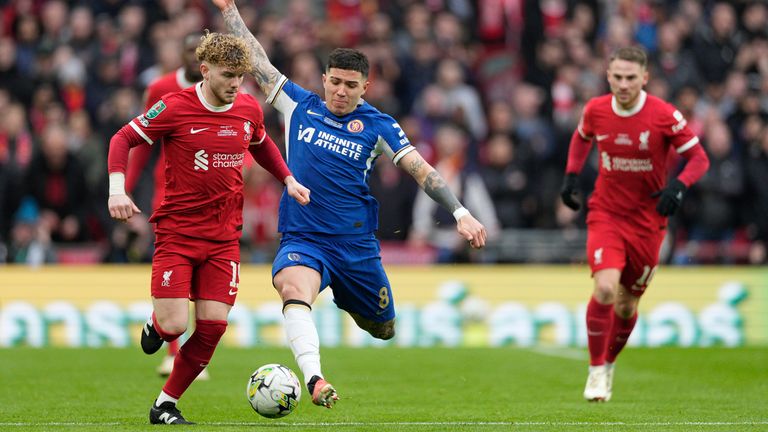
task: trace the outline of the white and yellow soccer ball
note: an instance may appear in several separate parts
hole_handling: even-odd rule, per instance
[[[298,406],[301,395],[301,383],[295,373],[288,367],[278,364],[268,364],[258,368],[251,376],[248,382],[246,393],[249,402],[255,411],[266,418],[280,418],[289,414]]]

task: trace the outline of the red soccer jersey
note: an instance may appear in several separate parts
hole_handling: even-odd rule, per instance
[[[656,231],[666,225],[666,219],[656,212],[656,199],[651,197],[652,193],[665,187],[668,176],[668,156],[671,147],[681,154],[700,142],[687,125],[685,118],[675,107],[656,97],[642,91],[636,106],[630,110],[621,109],[610,94],[591,99],[586,105],[577,132],[585,139],[597,141],[599,161],[599,173],[594,192],[589,201],[589,209],[614,215],[622,220]]]
[[[175,71],[166,74],[155,80],[147,87],[147,91],[144,110],[146,111],[164,95],[170,93],[174,93],[194,85],[195,83],[188,81],[185,76],[184,68],[180,68]],[[126,174],[126,187],[128,192],[132,192],[136,185],[143,170],[151,157],[151,147],[147,145],[141,145],[132,149],[130,162]],[[152,201],[152,210],[159,208],[165,193],[165,178],[164,173],[165,165],[164,156],[160,148],[160,152],[153,171],[154,183],[154,189]]]
[[[211,106],[204,99],[200,82],[193,87],[165,96],[147,111],[130,122],[130,127],[150,145],[161,138],[166,161],[166,182],[165,199],[149,220],[155,223],[157,232],[172,232],[192,237],[223,241],[240,238],[242,224],[243,190],[242,167],[249,144],[262,142],[266,136],[263,123],[263,113],[257,100],[248,94],[240,93],[232,104],[221,107]]]

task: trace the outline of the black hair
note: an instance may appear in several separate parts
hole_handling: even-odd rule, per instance
[[[361,51],[355,49],[345,48],[336,48],[330,53],[326,70],[327,71],[333,68],[345,70],[357,71],[361,73],[364,77],[368,77],[370,67],[368,59]]]

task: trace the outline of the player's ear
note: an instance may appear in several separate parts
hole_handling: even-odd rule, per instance
[[[365,94],[371,82],[366,79],[364,82],[363,87],[363,93],[362,91],[361,96]]]
[[[200,69],[201,74],[205,80],[209,79],[208,73],[209,75],[210,70],[208,66],[205,62],[202,62],[199,67]]]

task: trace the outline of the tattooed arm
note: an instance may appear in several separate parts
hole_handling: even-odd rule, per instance
[[[246,44],[250,48],[253,70],[251,71],[263,92],[267,95],[271,93],[281,74],[270,62],[264,49],[252,33],[247,28],[235,4],[234,0],[213,0],[213,3],[220,9],[227,27],[231,33],[245,40]]]
[[[457,221],[457,231],[475,248],[484,247],[487,235],[485,227],[471,215],[469,211],[464,208],[456,196],[449,188],[442,176],[415,150],[406,154],[399,160],[398,165],[415,179],[419,185],[430,198],[452,213]]]

